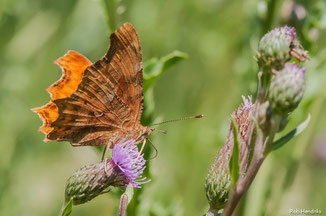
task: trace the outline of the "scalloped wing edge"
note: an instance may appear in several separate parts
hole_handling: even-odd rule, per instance
[[[83,76],[83,74],[87,67],[93,63],[81,54],[73,50],[69,50],[65,55],[61,57],[53,62],[60,67],[62,71],[62,75],[59,80],[47,88],[47,92],[51,95],[51,100],[61,99],[69,96],[74,93],[81,81]]]
[[[47,137],[50,132],[54,129],[51,125],[59,116],[59,111],[53,100],[65,98],[73,94],[82,80],[83,74],[87,67],[93,63],[81,54],[73,50],[69,50],[65,55],[61,57],[54,61],[62,70],[62,75],[59,80],[47,88],[47,92],[50,94],[51,100],[50,102],[43,106],[31,109],[40,117],[44,124],[39,128],[39,132],[46,135],[44,142],[50,141]]]
[[[43,125],[39,128],[38,132],[43,133],[46,135],[46,139],[45,137],[44,142],[48,142],[47,136],[53,129],[53,127],[51,127],[51,124],[59,117],[58,108],[51,100],[49,103],[43,106],[35,108],[32,109],[32,111],[36,113],[40,118],[43,122]]]

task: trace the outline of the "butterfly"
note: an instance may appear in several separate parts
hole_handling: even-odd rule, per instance
[[[125,23],[110,36],[110,45],[109,49],[102,59],[94,63],[90,62],[87,58],[75,51],[69,51],[62,57],[54,62],[61,67],[63,74],[61,78],[47,89],[51,97],[51,101],[47,105],[31,109],[39,115],[44,124],[38,130],[46,135],[44,142],[53,140],[60,141],[69,141],[72,146],[93,146],[108,145],[112,148],[116,144],[122,140],[135,140],[135,143],[140,143],[145,141],[154,128],[142,126],[140,122],[143,108],[143,70],[141,49],[139,37],[134,27],[129,23]]]

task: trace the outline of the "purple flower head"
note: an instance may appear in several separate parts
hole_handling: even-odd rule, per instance
[[[303,75],[306,71],[306,68],[302,68],[297,65],[298,64],[292,63],[287,63],[286,66],[290,68],[292,70],[298,71],[303,73]]]
[[[262,66],[267,64],[278,70],[282,68],[284,64],[294,58],[302,62],[303,62],[309,59],[307,51],[304,50],[300,44],[299,40],[298,40],[295,28],[293,27],[283,26],[285,27],[281,27],[275,28],[270,31],[264,35],[258,45],[257,60],[259,65]]]
[[[142,174],[146,166],[145,165],[146,160],[144,159],[143,154],[139,155],[139,152],[137,146],[132,144],[136,141],[132,140],[122,140],[122,141],[115,145],[114,144],[113,150],[112,157],[110,161],[112,163],[119,168],[119,169],[122,173],[126,179],[128,183],[124,186],[127,186],[129,182],[131,183],[134,188],[140,188],[140,185],[148,182],[151,180],[146,180],[146,177],[142,178]]]
[[[252,97],[253,96],[248,96],[248,100],[245,96],[242,96],[243,101],[243,105],[241,109],[243,111],[248,111],[252,109],[253,108]]]
[[[296,37],[296,32],[294,27],[292,27],[284,26],[284,27],[288,33],[289,32],[291,34],[293,41]]]

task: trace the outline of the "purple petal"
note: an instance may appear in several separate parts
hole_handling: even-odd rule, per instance
[[[252,109],[253,108],[252,97],[253,96],[248,96],[248,98],[247,100],[245,96],[242,96],[243,102],[242,112],[243,111],[247,111]]]
[[[139,152],[137,146],[132,144],[136,141],[132,140],[127,140],[129,141],[122,140],[122,141],[114,146],[111,160],[121,171],[128,181],[129,183],[130,181],[134,188],[135,187],[139,188],[141,184],[143,184],[148,182],[151,180],[146,180],[146,177],[142,178],[142,175],[144,170],[146,166],[145,165],[146,160],[143,158],[143,154],[139,155]]]

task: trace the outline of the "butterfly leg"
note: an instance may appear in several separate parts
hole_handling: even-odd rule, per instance
[[[105,174],[108,174],[107,166],[108,160],[109,150],[110,148],[108,147],[112,145],[111,144],[110,142],[109,144],[105,145],[103,152],[101,161],[103,162],[103,160],[105,165],[104,168]]]
[[[144,139],[142,146],[136,159],[135,158],[135,163],[137,161],[143,151],[144,148],[146,143],[146,139]]]
[[[108,145],[105,145],[102,155],[101,162],[103,162],[105,157],[106,157],[107,152],[108,148]]]

